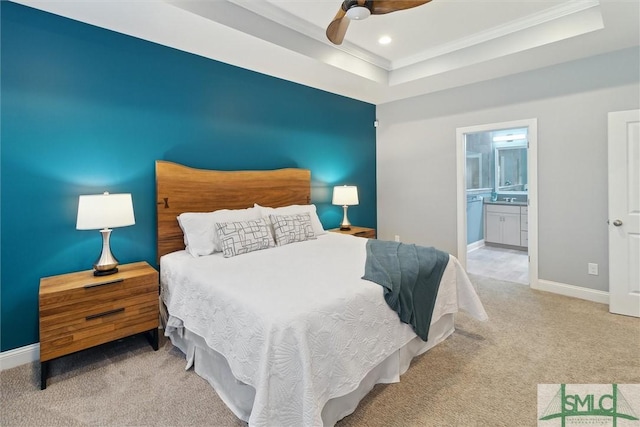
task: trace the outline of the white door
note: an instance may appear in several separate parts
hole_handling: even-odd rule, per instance
[[[610,312],[625,315],[640,317],[640,110],[625,111],[608,113],[608,132],[609,218],[609,271]]]

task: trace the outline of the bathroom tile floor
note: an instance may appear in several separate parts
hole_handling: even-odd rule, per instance
[[[528,284],[529,280],[528,263],[528,252],[512,249],[489,246],[484,246],[467,253],[467,271],[472,274],[508,281],[524,284]]]

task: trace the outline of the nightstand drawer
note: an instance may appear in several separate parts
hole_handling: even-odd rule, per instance
[[[148,331],[158,326],[158,300],[157,296],[135,305],[115,304],[113,309],[97,312],[92,315],[72,319],[67,322],[58,321],[49,323],[45,322],[41,323],[42,333],[46,337],[40,341],[40,360],[45,361],[101,344],[142,332]]]
[[[99,282],[108,284],[93,287],[91,283],[84,284],[80,287],[49,294],[41,294],[40,301],[40,316],[46,318],[69,314],[69,312],[79,313],[89,312],[99,310],[96,307],[106,303],[110,303],[128,298],[133,298],[138,295],[143,295],[153,293],[158,293],[158,284],[150,280],[153,276],[142,276],[134,278],[116,281],[106,282]]]
[[[47,339],[63,334],[72,333],[84,329],[90,328],[96,325],[113,322],[123,318],[125,319],[136,320],[132,317],[138,316],[146,311],[154,311],[158,303],[158,298],[157,294],[148,292],[134,297],[106,302],[84,310],[74,310],[72,307],[67,313],[61,313],[51,316],[45,316],[41,317],[40,326],[40,331]],[[147,317],[152,318],[156,313],[151,313]]]

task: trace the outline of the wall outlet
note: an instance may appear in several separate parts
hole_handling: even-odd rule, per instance
[[[399,235],[395,235],[394,239],[396,243],[397,242],[400,242],[400,237]]]
[[[591,275],[598,275],[598,264],[594,263],[588,263],[588,274]]]

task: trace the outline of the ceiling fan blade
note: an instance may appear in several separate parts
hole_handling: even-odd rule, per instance
[[[413,8],[427,3],[432,0],[373,0],[371,10],[371,14],[384,14],[396,11]]]
[[[326,33],[327,38],[334,44],[339,45],[343,42],[350,20],[346,16],[346,12],[341,6],[336,15],[332,21],[327,28]]]

